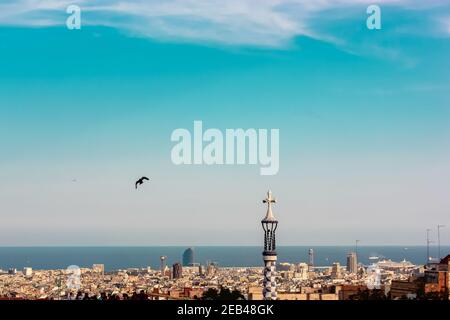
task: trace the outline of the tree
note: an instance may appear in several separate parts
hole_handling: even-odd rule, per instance
[[[387,298],[383,290],[377,289],[370,290],[366,289],[367,290],[360,290],[355,294],[350,296],[349,299],[352,300],[386,300]]]
[[[241,300],[245,299],[243,295],[240,291],[235,289],[232,292],[230,289],[226,288],[220,288],[220,291],[214,288],[209,288],[208,290],[203,293],[203,295],[202,299],[205,300]]]
[[[208,290],[204,292],[202,297],[204,301],[205,300],[218,300],[218,290],[213,288],[209,288]]]

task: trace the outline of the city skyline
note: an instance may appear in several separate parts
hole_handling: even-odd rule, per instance
[[[274,191],[280,201],[273,213],[281,220],[277,245],[308,245],[353,244],[357,238],[365,245],[426,245],[426,229],[432,229],[431,237],[436,240],[438,224],[449,226],[440,230],[441,245],[450,245],[450,136],[448,98],[450,87],[450,5],[445,1],[385,0],[378,3],[382,13],[382,30],[368,30],[366,26],[368,0],[309,3],[305,1],[261,1],[261,6],[254,10],[250,1],[212,2],[206,6],[194,1],[172,1],[166,6],[160,1],[131,1],[124,7],[117,1],[80,1],[82,24],[81,30],[68,30],[66,6],[74,1],[6,1],[0,3],[0,246],[45,246],[216,245],[260,245],[263,232],[255,226],[261,217],[260,201],[268,188]],[[260,176],[258,167],[247,165],[174,165],[171,159],[171,133],[178,128],[191,128],[194,121],[202,121],[205,128],[251,128],[280,129],[279,171],[274,176]],[[134,182],[144,174],[152,180],[135,190]]]

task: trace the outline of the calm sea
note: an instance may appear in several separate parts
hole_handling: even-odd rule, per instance
[[[16,268],[31,267],[35,269],[63,269],[70,265],[77,265],[81,267],[91,267],[95,262],[104,264],[106,270],[112,270],[136,267],[146,267],[159,268],[159,256],[166,255],[168,265],[181,261],[183,252],[188,247],[168,246],[169,247],[159,246],[157,247],[0,247],[0,269]],[[209,260],[216,262],[221,266],[262,266],[261,246],[241,246],[237,247],[223,246],[199,246],[193,247],[195,254],[195,261],[204,264]],[[415,264],[423,264],[426,260],[426,246],[359,246],[358,251],[359,262],[369,265],[369,257],[374,256],[400,261],[405,259]],[[331,265],[334,261],[346,265],[346,254],[355,248],[351,246],[313,246],[315,266]],[[290,262],[295,263],[308,261],[308,246],[281,246],[277,248],[279,262]],[[450,252],[450,246],[441,246],[442,257]],[[433,257],[437,257],[437,250],[434,246],[429,252]]]

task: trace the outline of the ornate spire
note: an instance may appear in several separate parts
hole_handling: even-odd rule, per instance
[[[272,193],[270,189],[267,193],[267,198],[263,200],[263,203],[267,203],[268,207],[267,209],[267,213],[265,217],[262,221],[263,222],[273,222],[277,221],[273,214],[272,209],[272,203],[276,203],[276,199],[272,197]]]
[[[277,228],[278,222],[274,216],[272,210],[272,204],[277,202],[272,196],[270,189],[267,193],[267,198],[262,202],[268,205],[266,217],[261,222],[264,233],[264,245],[263,258],[265,266],[264,268],[263,291],[263,296],[265,300],[277,300],[276,266],[277,257],[276,248],[276,237],[275,233]]]

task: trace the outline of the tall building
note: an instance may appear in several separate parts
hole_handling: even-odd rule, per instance
[[[173,279],[178,279],[182,277],[182,265],[178,262],[174,264],[173,265],[173,271],[172,273]]]
[[[105,270],[104,264],[93,264],[92,268],[93,272],[102,274],[102,275],[104,274],[104,270]]]
[[[278,222],[274,216],[272,212],[272,204],[277,202],[272,196],[270,189],[267,194],[267,198],[262,202],[268,204],[267,213],[265,217],[261,222],[264,232],[264,245],[263,258],[265,266],[264,269],[263,292],[263,298],[266,300],[277,300],[276,273],[276,261],[277,261],[275,233],[277,228]]]
[[[332,266],[331,273],[331,278],[336,279],[340,279],[341,277],[341,267],[339,262],[334,262]]]
[[[207,277],[211,277],[215,275],[217,270],[217,263],[209,261],[207,263],[206,271],[206,275]]]
[[[205,269],[203,265],[199,265],[199,275],[203,276],[205,273]]]
[[[310,248],[308,253],[309,255],[309,271],[314,271],[314,252],[312,248]]]
[[[161,256],[160,259],[160,267],[161,275],[164,276],[165,276],[166,262],[166,258],[168,257],[164,256]]]
[[[355,252],[349,252],[347,256],[347,270],[349,273],[356,274],[358,270],[357,265],[357,256]]]
[[[305,263],[299,263],[296,267],[294,278],[302,280],[307,280],[309,277],[308,271],[309,271],[310,266]]]
[[[33,271],[31,267],[24,267],[23,269],[23,273],[25,277],[31,277],[33,273]]]
[[[189,248],[185,250],[183,254],[183,266],[193,266],[194,262],[194,250],[191,248]]]

